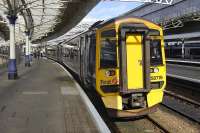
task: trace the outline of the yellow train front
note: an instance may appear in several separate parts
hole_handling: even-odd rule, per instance
[[[107,22],[102,23],[97,26],[95,30],[96,32],[96,91],[100,94],[105,105],[108,110],[109,115],[112,117],[125,117],[138,116],[145,115],[151,112],[155,111],[156,105],[162,102],[163,96],[163,91],[166,85],[166,68],[164,50],[164,45],[162,28],[155,24],[151,22],[142,19],[136,18],[121,18],[119,19],[113,19]]]

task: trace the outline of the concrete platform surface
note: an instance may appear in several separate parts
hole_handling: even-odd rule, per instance
[[[24,65],[20,65],[18,69],[18,73],[20,77],[18,80],[13,80],[11,81],[7,80],[7,73],[3,73],[0,77],[0,133],[67,133],[92,133],[99,132],[92,117],[84,103],[71,77],[58,65],[52,61],[42,59],[44,60],[37,61],[29,68],[25,68]]]
[[[199,80],[200,83],[200,68],[198,67],[188,66],[173,64],[167,64],[167,74],[174,75],[176,75],[180,77],[187,78],[192,80],[193,78],[196,82],[196,80]]]
[[[189,59],[175,58],[169,58],[165,59],[168,61],[172,61],[176,62],[177,61],[190,62],[200,62],[200,59]]]

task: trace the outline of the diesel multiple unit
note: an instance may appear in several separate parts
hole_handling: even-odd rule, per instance
[[[137,18],[129,18],[119,17],[110,20],[96,23],[87,31],[77,36],[70,40],[61,43],[55,47],[50,47],[46,49],[47,56],[65,64],[70,69],[77,75],[82,83],[89,88],[95,88],[96,92],[100,95],[103,102],[110,116],[115,117],[125,117],[145,115],[153,111],[158,104],[162,102],[163,96],[163,91],[166,85],[166,67],[164,49],[163,32],[161,27],[153,23],[143,19]]]

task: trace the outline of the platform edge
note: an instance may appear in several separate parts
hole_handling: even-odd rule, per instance
[[[94,122],[99,131],[99,132],[104,133],[111,133],[110,129],[108,127],[101,117],[100,115],[92,103],[89,99],[88,97],[82,89],[80,85],[76,82],[72,75],[60,64],[56,62],[70,77],[71,79],[72,77],[73,81],[77,88],[80,93],[81,98],[82,98],[86,106],[88,111],[89,111],[92,116]]]

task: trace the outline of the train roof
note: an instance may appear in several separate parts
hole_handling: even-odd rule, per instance
[[[60,45],[65,45],[66,42],[69,42],[74,39],[77,38],[77,37],[82,35],[89,31],[89,28],[88,30],[79,34],[68,40],[64,40]]]
[[[92,25],[89,29],[100,28],[105,26],[106,25],[114,22],[121,19],[131,18],[135,18],[147,21],[152,23],[156,25],[157,25],[157,24],[149,20],[147,20],[143,18],[135,16],[131,17],[130,16],[120,15],[120,16],[106,20],[107,21],[98,21]]]

